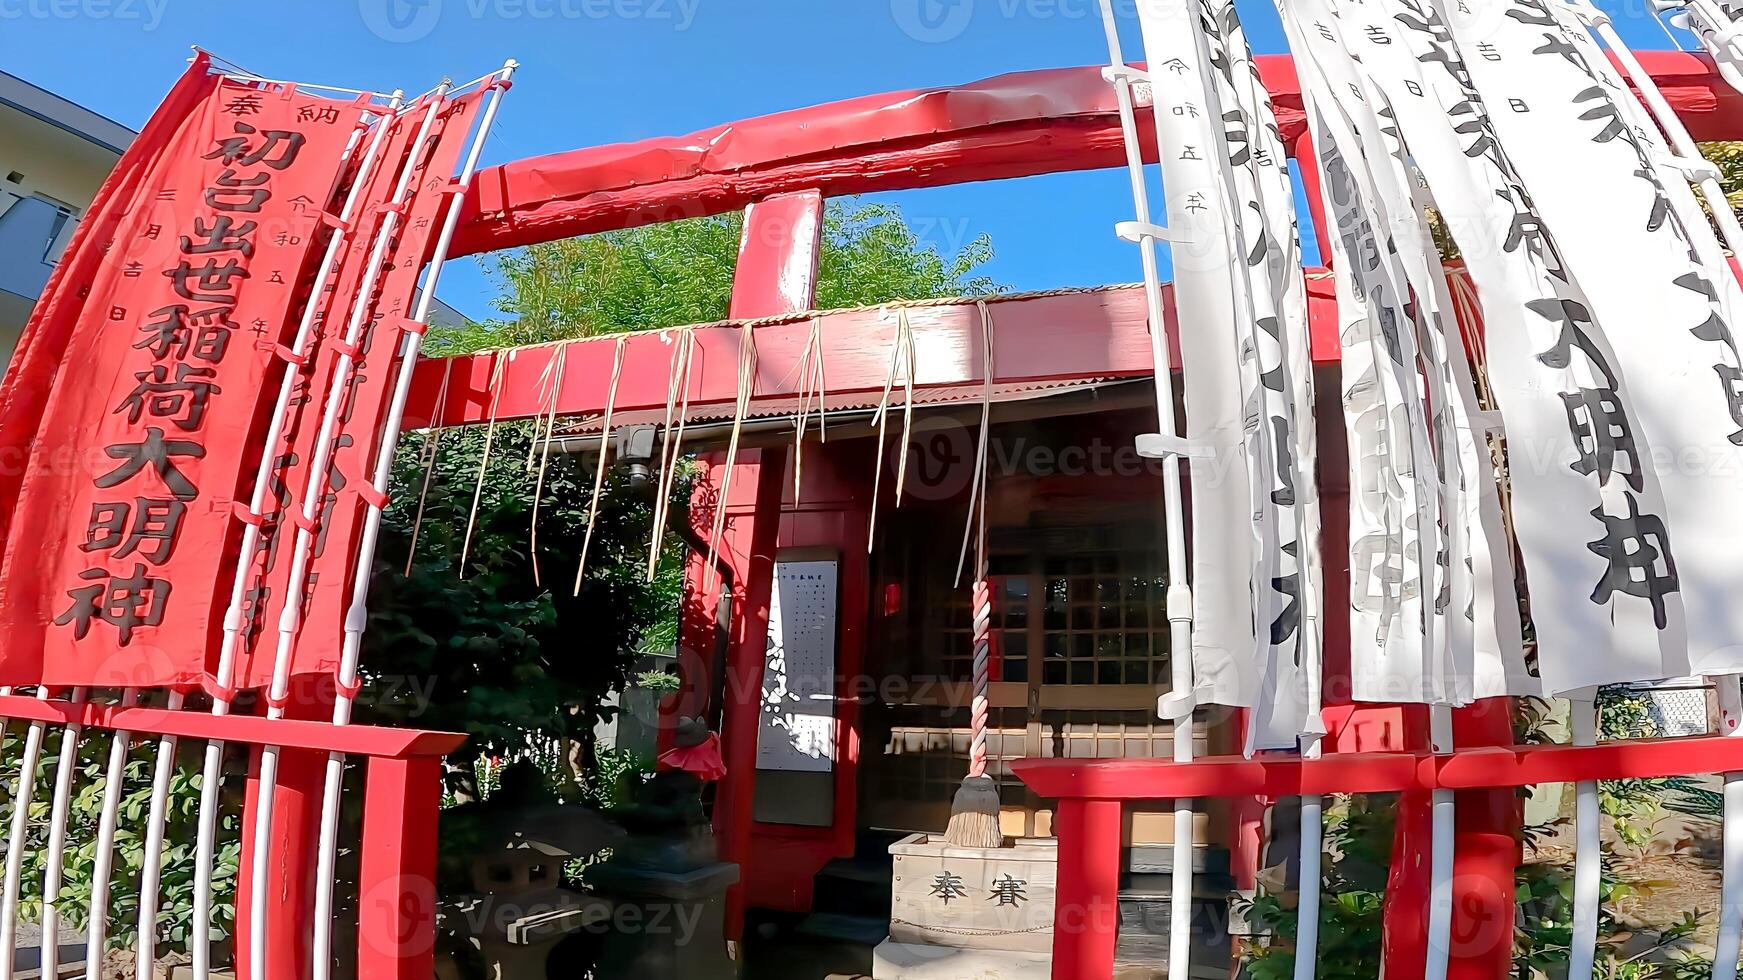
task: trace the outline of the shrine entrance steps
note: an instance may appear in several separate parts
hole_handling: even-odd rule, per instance
[[[892,862],[887,848],[905,834],[862,831],[854,856],[831,861],[815,876],[812,910],[808,915],[751,910],[746,933],[747,980],[825,980],[831,978],[872,976],[874,948],[888,936],[891,902]],[[1126,851],[1119,895],[1120,927],[1115,980],[1154,980],[1165,977],[1172,848],[1164,844],[1134,846]],[[1231,953],[1229,927],[1234,889],[1225,848],[1200,844],[1194,848],[1195,880],[1192,977],[1225,980],[1230,975]]]

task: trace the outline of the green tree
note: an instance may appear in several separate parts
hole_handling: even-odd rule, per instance
[[[1701,153],[1719,169],[1721,186],[1733,211],[1743,215],[1743,141],[1719,141],[1700,144]]]
[[[742,212],[603,233],[515,250],[486,262],[502,290],[496,306],[511,317],[452,331],[433,331],[430,341],[433,353],[448,354],[652,328],[717,321],[726,318],[743,223]],[[923,242],[894,205],[831,201],[825,209],[816,305],[826,310],[894,301],[992,293],[1004,288],[978,271],[994,254],[989,237],[980,234],[953,255],[941,254],[936,244]]]

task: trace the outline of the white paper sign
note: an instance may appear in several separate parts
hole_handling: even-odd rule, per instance
[[[771,599],[757,751],[758,770],[831,772],[835,753],[835,723],[834,714],[838,563],[832,560],[812,561],[777,561]]]

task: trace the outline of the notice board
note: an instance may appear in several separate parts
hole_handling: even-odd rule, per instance
[[[832,560],[776,560],[771,596],[757,748],[757,770],[820,773],[832,772],[835,758],[835,684],[839,562]]]

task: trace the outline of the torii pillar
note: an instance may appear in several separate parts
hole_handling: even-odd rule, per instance
[[[723,846],[722,859],[747,867],[752,845],[757,742],[771,594],[788,452],[784,447],[742,450],[733,462],[732,498],[714,501],[714,506],[728,508],[728,530],[723,532],[722,557],[733,565],[736,577],[721,726],[727,773],[720,786],[714,816],[716,835]],[[823,221],[823,196],[816,190],[771,197],[747,208],[728,316],[737,319],[764,317],[813,308]],[[742,939],[747,875],[742,874],[727,896],[725,933],[730,941]],[[715,607],[703,591],[709,572],[693,562],[687,587],[703,597],[702,618],[711,616]],[[700,624],[711,635],[713,623]]]

